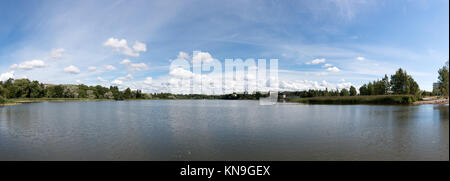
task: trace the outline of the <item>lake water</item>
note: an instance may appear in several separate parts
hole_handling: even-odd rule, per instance
[[[145,101],[106,101],[92,102],[36,103],[5,107],[0,107],[0,160],[449,160],[449,113],[448,106],[431,105],[409,106],[343,105],[320,105],[280,104],[273,106],[260,106],[257,101],[203,100],[149,100]]]

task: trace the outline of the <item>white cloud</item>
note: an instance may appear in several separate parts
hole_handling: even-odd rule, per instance
[[[108,70],[116,70],[116,67],[115,67],[111,65],[105,65],[105,68]]]
[[[208,52],[204,52],[198,51],[196,53],[195,51],[192,59],[192,62],[203,62],[207,63],[212,62],[213,58]]]
[[[131,72],[139,71],[143,70],[147,70],[149,68],[147,64],[143,63],[130,63],[132,62],[128,59],[125,59],[121,61],[120,64],[125,65],[127,66],[127,70]]]
[[[30,61],[26,61],[19,64],[14,64],[9,67],[12,69],[14,69],[29,70],[36,68],[41,68],[46,66],[44,62],[41,60],[32,60]]]
[[[321,59],[315,59],[310,62],[305,63],[307,64],[314,64],[325,63],[326,60],[323,58]]]
[[[123,80],[121,81],[128,80],[132,80],[133,78],[134,77],[130,74],[128,74],[128,75],[124,77],[120,77],[115,80]]]
[[[89,68],[88,66],[88,71],[93,72],[94,70],[95,72],[97,68],[94,66],[90,66]]]
[[[139,52],[146,52],[147,48],[146,49],[146,44],[142,43],[138,41],[137,40],[133,46],[134,51]]]
[[[176,68],[169,72],[170,77],[171,76],[173,76],[177,78],[189,78],[193,76],[193,73],[191,71],[183,69],[184,68]]]
[[[341,70],[339,68],[335,67],[331,67],[327,69],[327,71],[334,72],[338,72]]]
[[[353,85],[349,82],[344,82],[342,83],[338,83],[336,86],[337,89],[343,89],[344,88],[348,89]]]
[[[120,64],[125,65],[131,63],[131,61],[129,59],[125,59],[121,61]]]
[[[97,77],[97,80],[101,82],[107,82],[107,80],[106,80],[101,77]]]
[[[63,52],[66,51],[62,48],[57,48],[59,49],[52,49],[50,53],[51,57],[51,58],[56,59],[58,59],[62,57],[63,56]]]
[[[72,74],[76,74],[80,73],[80,70],[76,67],[72,65],[69,66],[64,68],[64,72],[71,73]]]
[[[329,67],[333,65],[328,63],[323,65],[325,66],[323,67]]]
[[[81,80],[76,80],[77,85],[78,84],[81,84],[82,83]]]
[[[128,46],[127,41],[126,39],[117,39],[112,37],[105,41],[103,45],[106,46],[108,46],[114,48],[115,50],[116,51],[129,56],[133,56],[135,57],[139,56],[139,52],[144,52],[147,50],[145,44],[138,41],[137,40],[133,46],[133,49]]]
[[[188,53],[181,51],[180,51],[177,57],[179,59],[189,60],[190,59],[190,55]]]
[[[356,57],[356,60],[361,61],[363,61],[367,59],[364,57]]]
[[[137,63],[133,64],[129,64],[128,67],[128,71],[134,72],[135,71],[147,70],[148,69],[148,65],[144,63]]]
[[[117,79],[111,82],[113,85],[122,85],[123,83],[123,81]]]
[[[144,81],[143,83],[147,85],[152,85],[152,81],[153,83],[152,78],[153,77],[147,77]]]
[[[14,78],[14,71],[9,71],[11,72],[7,72],[0,74],[0,81],[5,81],[9,79],[10,78]]]

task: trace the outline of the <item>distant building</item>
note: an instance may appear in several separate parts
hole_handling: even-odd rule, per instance
[[[433,85],[433,89],[439,89],[440,83],[436,82],[434,82]]]
[[[434,84],[433,82],[433,93],[436,93],[438,96],[440,92],[439,90],[440,84],[439,82],[435,82]]]

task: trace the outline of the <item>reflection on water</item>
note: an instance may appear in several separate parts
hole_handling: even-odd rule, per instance
[[[190,100],[167,100],[153,101],[127,101],[44,103],[27,104],[0,108],[0,160],[449,160],[449,113],[448,106],[431,105],[409,106],[339,105],[318,105],[280,104],[273,106],[260,106],[258,101]]]

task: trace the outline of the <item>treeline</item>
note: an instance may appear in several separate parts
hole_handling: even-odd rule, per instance
[[[390,81],[388,76],[386,75],[380,80],[373,81],[363,85],[359,89],[359,94],[354,86],[352,86],[348,89],[344,88],[340,90],[327,90],[329,89],[321,90],[313,90],[313,89],[302,91],[286,92],[282,92],[281,95],[285,95],[288,97],[298,97],[307,98],[316,97],[339,96],[346,96],[369,95],[387,95],[392,94],[401,95],[409,95],[422,96],[422,94],[431,94],[430,92],[420,91],[419,86],[415,80],[403,70],[400,67],[395,74],[390,76]]]
[[[255,92],[254,94],[250,94],[247,92],[243,92],[245,93],[236,93],[220,95],[215,95],[195,94],[180,94],[162,93],[158,93],[148,94],[154,99],[216,99],[235,100],[257,100],[261,97],[266,97],[270,95],[267,93]]]
[[[138,99],[212,99],[243,100],[241,99],[250,100],[257,100],[261,97],[269,96],[266,94],[258,92],[254,94],[248,94],[247,92],[241,93],[236,93],[220,95],[187,94],[156,93],[148,94],[142,93],[142,90],[131,90],[129,87],[121,92],[117,86],[104,87],[99,85],[95,86],[88,86],[83,84],[77,85],[60,85],[44,84],[37,81],[31,81],[27,79],[9,79],[5,81],[0,81],[0,103],[3,104],[9,99],[28,98],[75,98],[98,99],[111,99],[115,100]]]
[[[339,91],[340,90],[328,90],[327,88],[324,90],[317,90],[311,89],[303,91],[283,92],[280,93],[278,97],[283,98],[279,96],[295,97],[301,97],[305,98],[314,97],[318,97],[337,96],[356,96],[357,94],[356,88],[353,86],[351,86],[350,89],[348,89],[344,88]]]
[[[55,85],[39,83],[38,81],[31,81],[27,79],[9,79],[5,81],[0,81],[0,95],[1,99],[30,98],[77,98],[100,99],[112,99],[116,100],[133,99],[144,99],[148,96],[140,91],[142,90],[132,90],[128,88],[122,91],[121,92],[117,86],[110,86],[109,88],[98,85],[96,86],[88,86],[83,84],[77,85]]]

